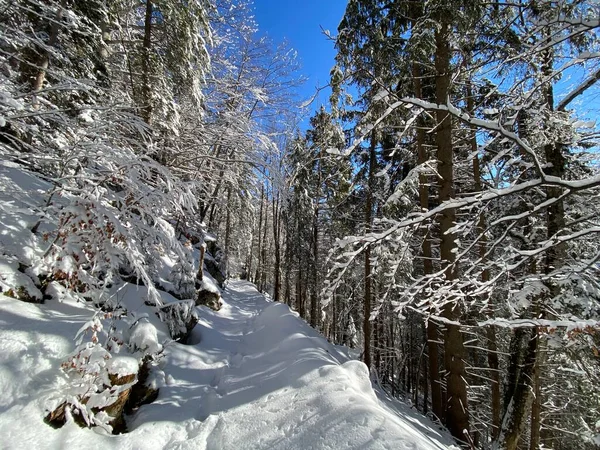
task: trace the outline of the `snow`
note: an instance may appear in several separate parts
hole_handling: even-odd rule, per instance
[[[143,319],[133,326],[129,341],[130,346],[134,349],[144,351],[148,353],[154,353],[159,352],[162,348],[161,344],[158,341],[156,327]]]
[[[202,306],[194,309],[200,320],[186,346],[172,341],[168,327],[148,305],[159,294],[161,304],[186,303],[167,293],[115,279],[87,301],[56,280],[48,284],[45,304],[31,304],[0,294],[0,446],[4,449],[38,448],[217,449],[262,448],[284,449],[327,448],[447,449],[452,441],[427,419],[372,386],[366,366],[348,356],[348,349],[331,345],[285,305],[270,301],[247,282],[231,282],[223,294],[223,306],[218,313]],[[54,187],[16,164],[0,161],[0,248],[0,287],[3,292],[20,287],[31,297],[41,299],[38,276],[48,243],[42,233],[53,230],[43,221],[38,235],[30,232]],[[137,372],[142,355],[157,355],[159,366],[151,371],[147,384],[160,390],[158,399],[127,418],[128,434],[112,436],[104,412],[95,413],[91,408],[109,406],[128,385],[105,390],[106,372],[122,376]],[[100,425],[92,429],[82,429],[71,421],[58,430],[44,424],[43,417],[66,400],[78,406],[88,422]],[[176,286],[170,279],[177,262],[174,254],[164,254],[155,260],[157,284],[171,291]],[[110,329],[127,344],[100,344]],[[204,273],[202,288],[221,293],[210,274]],[[185,262],[197,267],[199,251],[194,249]],[[100,300],[108,312],[99,312],[93,305]],[[84,404],[80,404],[90,388],[95,389]],[[71,270],[65,257],[63,270]]]
[[[132,374],[137,374],[138,370],[138,362],[136,358],[125,356],[119,356],[111,359],[108,364],[109,373],[121,377]]]
[[[92,320],[94,311],[87,306],[49,301],[44,305],[30,304],[0,295],[0,441],[4,449],[37,448],[218,449],[262,448],[279,449],[348,449],[352,448],[393,449],[442,449],[450,447],[451,441],[432,423],[405,405],[373,389],[365,365],[348,357],[347,350],[330,344],[285,305],[269,301],[248,282],[232,281],[223,295],[223,307],[218,313],[203,307],[198,308],[200,319],[188,346],[172,342],[166,345],[160,371],[162,378],[153,382],[161,389],[155,403],[143,406],[127,419],[130,433],[114,436],[101,429],[81,429],[72,422],[56,430],[43,423],[42,419],[55,389],[65,383],[58,366],[74,348],[73,337],[81,327]],[[131,336],[132,341],[157,344],[164,336],[163,331],[149,333],[151,317],[138,319]],[[134,309],[134,298],[143,299],[144,287],[126,285],[118,291],[120,303]],[[108,363],[121,374],[137,370],[136,358],[117,356]]]
[[[39,262],[43,254],[42,248],[46,247],[47,243],[40,242],[39,238],[31,233],[30,229],[39,219],[31,208],[44,203],[45,199],[44,195],[51,190],[52,186],[15,164],[8,161],[0,161],[0,247],[4,254],[22,255],[23,261],[29,265]]]
[[[81,111],[78,117],[78,118],[84,122],[89,123],[95,122],[91,114],[92,111],[88,110],[84,110],[82,111]]]
[[[212,293],[219,294],[220,296],[221,292],[218,287],[216,282],[213,277],[208,274],[204,274],[203,277],[202,281],[200,285],[199,290],[207,291]]]
[[[43,296],[39,289],[35,285],[32,279],[27,275],[18,270],[18,262],[10,259],[4,255],[0,255],[0,291],[6,293],[11,289],[17,297],[20,295],[19,291],[25,291],[26,294],[37,301],[41,301]]]

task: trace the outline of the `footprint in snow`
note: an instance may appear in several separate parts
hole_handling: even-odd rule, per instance
[[[373,438],[376,439],[380,438],[381,434],[385,433],[383,432],[385,431],[381,428],[376,428],[378,429],[372,430],[370,432]]]
[[[191,448],[206,448],[206,443],[217,425],[219,421],[219,416],[212,415],[204,422],[199,422],[193,419],[186,427],[187,436],[186,439],[179,441],[174,441],[168,444],[165,448],[165,450],[187,450]]]
[[[217,392],[213,391],[208,391],[205,395],[200,398],[200,406],[196,415],[197,420],[203,422],[210,418],[213,412],[217,410],[216,405],[218,401],[221,396]]]
[[[290,437],[298,433],[297,432],[297,431],[293,424],[287,424],[282,426],[281,425],[280,430],[283,432],[286,437]]]
[[[215,387],[215,391],[218,397],[220,398],[226,395],[227,393],[226,389],[222,386],[220,385]]]
[[[188,439],[192,439],[198,436],[202,430],[203,424],[204,423],[195,419],[191,419],[187,425],[186,426],[186,431],[188,435]]]
[[[231,358],[231,363],[232,367],[237,368],[239,368],[240,367],[244,357],[245,356],[240,353],[235,353]]]

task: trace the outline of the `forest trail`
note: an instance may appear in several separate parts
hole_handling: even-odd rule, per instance
[[[167,447],[175,449],[357,449],[362,448],[385,449],[444,449],[450,443],[437,432],[432,424],[402,404],[396,404],[401,410],[388,407],[378,399],[372,388],[365,366],[344,354],[344,348],[331,345],[285,305],[269,301],[249,282],[231,281],[223,297],[223,307],[218,313],[202,308],[200,321],[194,332],[191,346],[172,346],[167,357],[168,365],[163,369],[171,375],[157,402],[141,411],[136,419],[139,424],[160,420],[165,417],[187,423],[187,434]]]
[[[405,449],[436,450],[450,448],[452,441],[431,422],[405,405],[373,390],[365,365],[349,357],[347,348],[332,345],[283,304],[273,302],[258,292],[252,283],[231,280],[223,296],[223,306],[218,313],[201,306],[198,310],[200,320],[193,332],[190,346],[173,342],[167,345],[160,365],[159,396],[154,403],[140,407],[138,411],[127,417],[128,433],[114,436],[99,429],[83,429],[71,422],[56,430],[43,423],[44,407],[59,386],[64,385],[58,367],[73,347],[72,337],[93,312],[84,305],[52,301],[42,305],[33,305],[0,295],[0,387],[3,393],[0,405],[0,449],[40,448],[47,449],[79,448],[96,449],[180,449],[232,450],[249,449]],[[144,300],[143,289],[129,284],[125,290],[130,307]]]

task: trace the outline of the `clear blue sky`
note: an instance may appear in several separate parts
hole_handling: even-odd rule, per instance
[[[334,64],[335,53],[332,42],[323,35],[321,28],[330,30],[333,36],[337,34],[337,27],[343,16],[348,0],[255,0],[255,17],[261,33],[268,34],[276,43],[287,39],[291,47],[295,49],[302,64],[302,74],[308,78],[300,93],[302,98],[308,98],[314,95],[316,86],[326,85],[329,81],[329,73]],[[330,94],[330,90],[324,90],[309,108],[313,111],[327,102]]]

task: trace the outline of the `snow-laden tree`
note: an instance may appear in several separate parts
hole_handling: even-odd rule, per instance
[[[109,15],[109,22],[104,25],[104,31],[110,38],[112,52],[118,54],[119,68],[124,77],[124,86],[135,103],[137,110],[146,123],[155,126],[156,131],[169,131],[177,134],[179,110],[179,105],[184,98],[199,106],[203,96],[202,91],[204,77],[209,71],[208,45],[211,38],[209,15],[214,7],[210,0],[196,0],[185,2],[170,0],[136,2],[121,0],[110,4]]]
[[[109,291],[114,285],[126,280],[144,284],[148,290],[147,303],[161,318],[171,322],[157,288],[169,289],[184,299],[194,294],[194,269],[190,249],[179,241],[173,227],[177,216],[190,214],[195,207],[191,186],[156,161],[155,149],[151,144],[155,132],[143,118],[135,99],[122,82],[123,66],[116,62],[114,39],[121,19],[125,22],[130,10],[118,9],[123,4],[98,2],[39,2],[34,0],[1,3],[0,55],[2,68],[0,84],[2,90],[0,144],[1,156],[23,170],[34,171],[54,186],[45,195],[45,202],[28,204],[30,214],[39,218],[31,224],[32,239],[43,251],[18,258],[34,283],[50,298],[70,297],[82,302],[89,302],[107,311],[118,310],[118,299]],[[116,425],[111,417],[98,409],[114,401],[114,390],[106,378],[111,365],[103,364],[120,350],[110,343],[127,344],[113,331],[120,327],[115,322],[131,319],[128,312],[122,311],[103,321],[104,313],[98,312],[98,322],[90,325],[89,342],[83,342],[65,368],[77,372],[71,379],[74,383],[82,375],[81,392],[75,385],[65,400],[81,416],[86,424],[103,426],[109,430]],[[148,363],[160,349],[134,349],[130,350],[141,366]],[[161,272],[161,259],[165,257],[174,262],[178,276],[167,281]],[[99,339],[100,323],[104,322],[105,335]],[[174,75],[165,70],[160,75],[164,80]],[[203,29],[196,33],[201,41]]]
[[[220,236],[226,258],[233,271],[240,272],[246,260],[251,267],[257,252],[253,245],[265,240],[257,236],[265,231],[259,216],[262,206],[260,193],[271,202],[271,198],[264,191],[277,192],[266,184],[276,183],[281,187],[283,178],[279,176],[280,155],[283,150],[281,142],[288,133],[299,111],[294,98],[294,89],[303,80],[297,75],[298,65],[295,52],[285,43],[275,46],[271,40],[259,34],[256,24],[249,13],[251,4],[242,2],[234,5],[225,1],[218,5],[219,18],[213,21],[213,46],[209,49],[212,65],[212,73],[207,79],[203,108],[204,117],[200,118],[191,107],[182,118],[184,125],[178,169],[193,179],[198,179],[201,184],[197,193],[199,201],[199,220],[204,222]]]
[[[551,436],[542,422],[551,417],[543,398],[555,398],[543,381],[543,364],[552,360],[550,329],[562,336],[587,335],[597,326],[597,231],[590,199],[595,198],[598,182],[595,165],[586,155],[586,148],[594,147],[595,125],[589,124],[573,102],[591,92],[597,79],[595,60],[597,19],[589,2],[522,2],[517,5],[481,5],[470,2],[426,3],[420,7],[399,2],[354,2],[350,2],[340,32],[341,70],[334,71],[334,82],[348,78],[368,93],[378,87],[375,98],[380,105],[361,137],[369,140],[373,130],[395,124],[398,145],[412,148],[418,163],[395,187],[386,205],[419,202],[421,210],[384,209],[383,227],[354,240],[352,252],[344,249],[336,268],[347,271],[362,253],[392,241],[402,244],[421,241],[422,267],[407,286],[399,286],[391,302],[398,314],[416,312],[443,330],[443,366],[447,373],[438,399],[449,398],[442,412],[433,394],[432,407],[457,438],[487,447],[493,439],[500,447],[515,448],[526,435],[534,449]],[[467,394],[474,397],[479,386],[495,398],[488,417],[475,412],[472,432],[467,435]],[[488,374],[507,367],[506,377],[487,376],[478,368],[483,355],[498,355],[495,342],[512,355],[500,361],[488,357]],[[386,53],[384,67],[369,69],[377,52]],[[442,362],[431,350],[435,335],[429,335],[429,366]],[[472,381],[482,375],[493,381],[491,387]],[[500,409],[498,383],[504,387],[504,406]],[[577,445],[586,446],[594,432],[584,435]],[[360,150],[360,136],[346,153]],[[348,44],[349,36],[359,35],[354,47]],[[432,394],[439,384],[431,375]],[[395,281],[389,278],[384,284],[394,287]],[[433,162],[426,154],[433,146]],[[364,114],[376,111],[371,103]],[[412,63],[402,66],[402,56]],[[465,344],[467,334],[476,336]]]

